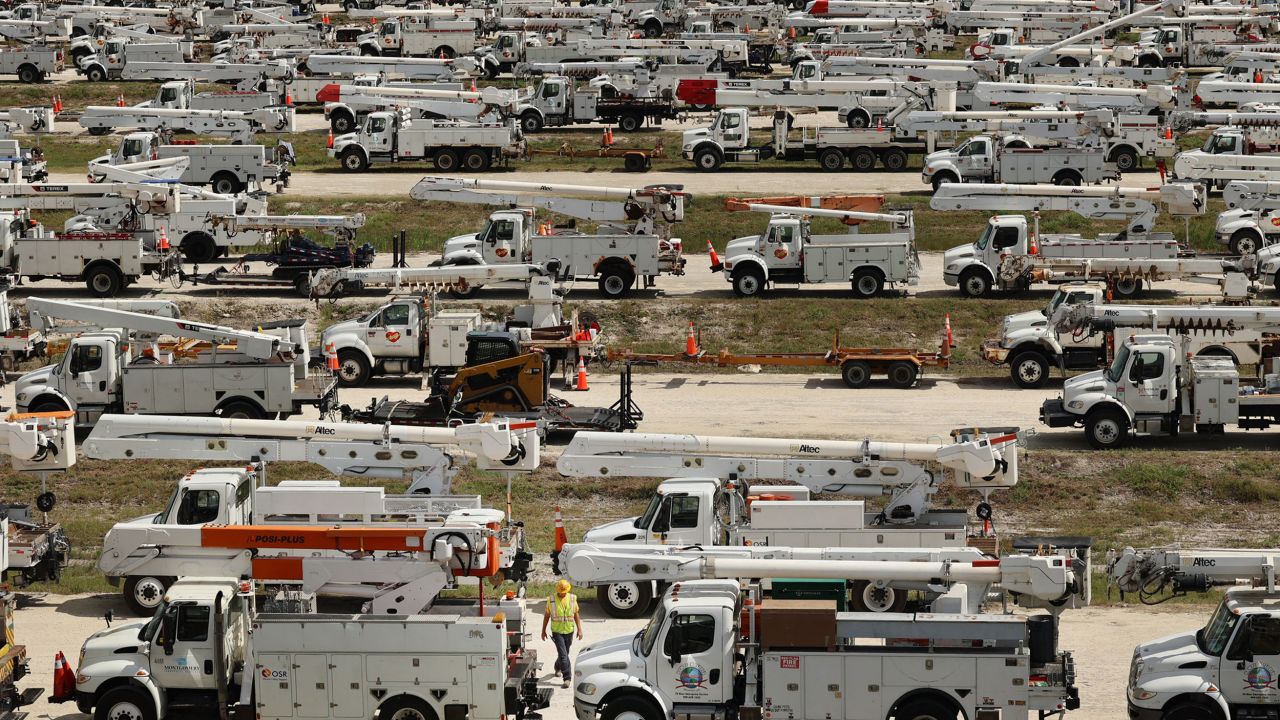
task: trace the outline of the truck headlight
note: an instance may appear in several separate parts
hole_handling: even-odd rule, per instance
[[[586,682],[582,682],[577,685],[576,689],[577,693],[590,696],[596,694],[597,688],[594,684]]]
[[[1147,690],[1139,688],[1134,688],[1131,692],[1133,699],[1145,701],[1154,698],[1157,694],[1157,693]]]
[[[1074,400],[1067,403],[1067,407],[1071,409],[1082,409],[1084,406],[1084,402],[1080,400]]]

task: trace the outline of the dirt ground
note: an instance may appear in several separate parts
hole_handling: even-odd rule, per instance
[[[1168,634],[1200,627],[1208,615],[1208,607],[1196,612],[1108,607],[1069,611],[1062,617],[1060,646],[1073,652],[1077,661],[1082,709],[1068,716],[1077,720],[1122,720],[1126,717],[1124,687],[1134,645]],[[32,673],[22,686],[51,688],[53,655],[60,650],[74,663],[82,639],[106,626],[102,616],[110,608],[116,615],[116,622],[127,622],[130,618],[115,595],[40,596],[18,612],[16,631],[20,642],[26,644]],[[644,620],[617,620],[604,617],[592,603],[582,603],[586,644],[614,636],[632,634],[644,624]],[[53,705],[42,699],[24,709],[32,720],[85,720],[72,705]],[[528,630],[544,666],[539,676],[550,683],[554,648],[538,637],[541,619],[536,613],[529,618]],[[571,693],[556,686],[551,708],[543,712],[544,720],[574,720]],[[531,612],[541,613],[541,600],[531,603]]]

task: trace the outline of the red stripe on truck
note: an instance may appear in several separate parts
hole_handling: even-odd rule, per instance
[[[716,99],[717,79],[682,79],[677,86],[676,94],[677,98],[689,104],[696,105],[716,105]]]

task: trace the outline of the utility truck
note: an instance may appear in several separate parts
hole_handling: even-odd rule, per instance
[[[1280,142],[1280,115],[1272,112],[1252,112],[1248,113],[1204,113],[1192,116],[1194,124],[1222,122],[1228,125],[1216,128],[1199,149],[1183,151],[1176,156],[1172,173],[1175,178],[1199,181],[1222,189],[1230,181],[1270,181],[1280,166],[1280,155],[1273,151]]]
[[[62,51],[51,47],[35,46],[21,46],[12,48],[0,48],[0,75],[15,75],[20,82],[28,84],[43,82],[47,77],[62,71],[64,64]]]
[[[569,579],[595,582],[660,574],[674,582],[646,627],[634,636],[613,638],[584,647],[575,664],[575,712],[581,720],[627,716],[655,720],[680,712],[699,714],[724,710],[740,714],[815,720],[846,718],[985,716],[999,712],[1002,717],[1023,719],[1078,709],[1074,659],[1053,642],[1056,615],[1072,602],[1078,587],[1067,558],[1060,556],[1015,556],[971,562],[844,560],[803,556],[796,559],[718,558],[693,549],[661,558],[587,545],[566,548]],[[948,589],[928,613],[839,613],[833,604],[801,607],[762,598],[756,582],[741,588],[742,580],[781,577],[874,581],[935,580]],[[1050,614],[974,616],[982,599],[995,582],[1022,604],[1049,607]]]
[[[1280,661],[1280,593],[1276,583],[1276,568],[1280,553],[1273,549],[1125,548],[1109,562],[1108,581],[1123,592],[1135,593],[1143,603],[1153,604],[1193,592],[1206,592],[1215,586],[1228,588],[1202,628],[1168,635],[1139,644],[1133,651],[1126,692],[1129,717],[1156,720],[1192,715],[1233,718],[1274,711],[1277,705],[1273,683],[1265,678]]]
[[[639,189],[432,177],[424,177],[409,193],[415,199],[492,205],[508,208],[493,213],[482,232],[446,239],[442,265],[544,264],[556,260],[564,276],[595,279],[601,294],[611,299],[628,295],[634,287],[651,288],[661,274],[683,275],[685,262],[680,239],[671,236],[671,226],[683,221],[687,195],[681,186],[650,185]],[[579,233],[575,226],[556,228],[547,223],[535,231],[535,208],[598,224],[593,233]]]
[[[116,149],[89,161],[91,182],[101,182],[105,177],[102,173],[102,167],[126,165],[153,160],[184,158],[188,160],[185,171],[176,179],[184,185],[209,187],[212,192],[222,195],[233,195],[249,190],[256,190],[276,184],[287,184],[289,176],[288,159],[283,153],[271,152],[263,145],[236,144],[218,145],[198,144],[188,141],[174,141],[167,132],[145,131],[125,134]],[[268,154],[277,156],[268,160]]]
[[[453,120],[477,122],[497,120],[516,106],[516,92],[489,87],[476,92],[463,91],[460,84],[438,84],[432,87],[326,85],[316,95],[316,101],[324,103],[324,114],[329,121],[331,130],[337,135],[349,133],[359,128],[370,112],[406,109],[410,111],[414,120]]]
[[[952,444],[825,441],[653,434],[578,432],[557,461],[558,472],[569,477],[627,476],[662,478],[643,515],[597,526],[585,533],[583,543],[673,546],[778,546],[873,548],[963,548],[969,539],[967,512],[932,508],[932,500],[949,472],[958,486],[980,492],[979,517],[991,518],[990,493],[1018,483],[1017,431],[956,431]],[[640,617],[663,592],[660,583],[620,581],[601,584],[596,597],[604,611],[614,617]],[[903,610],[907,599],[907,587],[865,582],[851,589],[855,608],[879,612]],[[811,494],[830,493],[871,498],[886,497],[882,510],[865,511],[864,501],[810,501]],[[785,481],[788,485],[752,485],[758,481]]]
[[[1186,338],[1189,352],[1197,356],[1229,357],[1238,367],[1261,371],[1265,359],[1280,353],[1280,336],[1248,326],[1237,327],[1233,321],[1223,319],[1219,306],[1207,305],[1189,307],[1182,305],[1160,306],[1112,305],[1107,302],[1109,292],[1106,282],[1084,281],[1061,284],[1044,309],[1009,315],[1003,319],[998,336],[983,342],[982,349],[983,358],[995,365],[1008,365],[1013,382],[1020,388],[1040,388],[1055,367],[1065,373],[1075,370],[1095,371],[1109,366],[1114,361],[1114,351],[1130,335],[1163,331],[1174,337]]]
[[[1204,15],[1165,19],[1176,22],[1160,26],[1153,35],[1139,40],[1132,49],[1133,57],[1132,64],[1143,67],[1178,66],[1186,68],[1221,67],[1226,56],[1234,52],[1248,49],[1252,46],[1265,47],[1258,37],[1251,32],[1248,25],[1256,25],[1261,18],[1256,16],[1225,16]],[[1264,24],[1263,34],[1269,30]]]
[[[405,56],[450,59],[471,54],[476,48],[476,23],[468,19],[446,19],[436,15],[407,15],[383,19],[371,32],[359,36],[356,43],[362,56]]]
[[[1228,425],[1245,429],[1266,429],[1280,417],[1280,361],[1273,357],[1259,386],[1242,386],[1238,371],[1228,357],[1193,357],[1183,349],[1184,340],[1166,335],[1135,334],[1115,350],[1115,359],[1109,369],[1080,375],[1065,382],[1061,398],[1046,400],[1040,411],[1041,421],[1051,427],[1083,427],[1088,444],[1095,449],[1122,448],[1135,434],[1176,435],[1182,432],[1212,435],[1224,433]],[[1219,308],[1222,322],[1234,319],[1238,325],[1248,324],[1275,331],[1275,316],[1257,308]]]
[[[330,157],[338,159],[343,171],[362,172],[374,164],[430,161],[437,170],[448,172],[460,170],[485,172],[495,165],[526,154],[526,142],[520,130],[514,123],[480,125],[451,121],[411,120],[407,109],[395,112],[373,112],[368,115],[359,131],[335,137],[328,153]]]
[[[451,448],[460,448],[476,456],[475,464],[482,469],[527,473],[538,466],[539,448],[535,424],[498,422],[474,424],[456,428],[376,427],[360,424],[107,415],[85,441],[84,452],[96,459],[189,459],[242,462],[239,467],[200,469],[181,478],[163,511],[115,524],[105,537],[99,567],[115,585],[123,581],[124,598],[132,609],[143,614],[153,611],[176,578],[216,575],[245,576],[278,585],[302,584],[305,592],[359,597],[357,585],[377,582],[378,564],[384,564],[383,588],[365,593],[370,612],[407,614],[421,611],[434,597],[431,588],[444,578],[422,558],[383,555],[343,570],[342,556],[331,543],[301,553],[286,540],[274,545],[249,535],[221,544],[209,534],[227,526],[274,526],[282,533],[315,533],[318,540],[325,529],[360,531],[418,533],[419,552],[441,542],[454,548],[441,558],[446,566],[460,560],[462,570],[501,569],[515,582],[524,579],[530,559],[519,527],[492,533],[503,514],[481,508],[478,496],[450,496],[451,480],[461,470]],[[386,495],[382,487],[344,487],[333,481],[294,481],[266,487],[264,467],[242,463],[299,460],[317,463],[335,474],[409,481],[408,495]],[[288,557],[315,561],[316,580],[292,575],[278,564]],[[393,550],[379,545],[367,545],[369,550]]]
[[[670,97],[610,93],[601,88],[589,86],[576,87],[573,79],[562,75],[552,75],[541,78],[526,101],[517,104],[513,114],[518,117],[522,130],[527,134],[536,133],[549,126],[561,126],[600,122],[617,124],[622,132],[633,132],[639,130],[647,123],[653,126],[661,126],[662,120],[677,118],[677,109]]]
[[[722,271],[738,297],[760,296],[770,283],[797,283],[849,282],[856,297],[870,298],[880,294],[886,286],[918,284],[920,261],[914,245],[913,214],[908,210],[892,212],[866,212],[807,207],[799,211],[789,206],[735,202],[729,209],[771,213],[769,223],[764,234],[734,239],[727,244],[722,267],[712,267],[713,272]],[[844,235],[812,235],[809,216],[839,218],[849,226],[849,232]],[[859,222],[887,223],[889,233],[859,233]]]
[[[32,297],[27,308],[45,318],[57,317],[92,322],[106,329],[73,337],[61,361],[23,375],[15,385],[15,404],[25,412],[75,411],[78,426],[93,426],[104,413],[218,415],[229,418],[260,418],[299,413],[305,405],[315,405],[325,414],[333,400],[336,383],[329,377],[308,374],[309,354],[302,320],[261,323],[259,331],[249,331],[108,308]],[[197,353],[192,363],[158,353],[150,359],[143,356],[139,334],[162,335],[211,342],[208,350]]]
[[[76,64],[76,72],[91,82],[100,82],[122,79],[125,69],[134,62],[163,63],[183,63],[187,58],[180,43],[174,42],[142,42],[122,37],[113,37],[100,42],[93,53],[80,53],[75,56]]]
[[[1221,244],[1226,245],[1232,254],[1244,256],[1253,255],[1260,249],[1280,241],[1280,192],[1280,184],[1263,181],[1233,181],[1223,189],[1223,198],[1228,209],[1219,214],[1215,224],[1215,239]]]
[[[942,210],[1009,209],[1033,212],[1031,223],[1025,215],[999,215],[992,217],[977,242],[948,249],[944,254],[944,281],[968,297],[982,297],[994,290],[1023,290],[1036,283],[1094,279],[1107,281],[1117,297],[1131,298],[1141,292],[1145,283],[1177,278],[1217,286],[1224,297],[1246,299],[1250,292],[1248,279],[1237,260],[1191,257],[1170,234],[1151,231],[1161,204],[1176,218],[1203,215],[1206,203],[1203,188],[1194,184],[1174,183],[1155,188],[1085,188],[987,184],[945,185],[935,192],[930,207]],[[1042,235],[1039,230],[1040,210],[1068,210],[1092,219],[1127,220],[1124,232],[1089,239],[1076,235]]]

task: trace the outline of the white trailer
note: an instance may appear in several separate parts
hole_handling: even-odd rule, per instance
[[[519,128],[513,124],[474,125],[456,122],[427,120],[411,121],[406,111],[369,113],[359,131],[336,137],[328,151],[329,157],[338,159],[342,169],[348,172],[363,172],[372,165],[385,162],[394,163],[430,161],[437,170],[448,172],[460,170],[485,172],[495,164],[526,155],[526,142]]]

